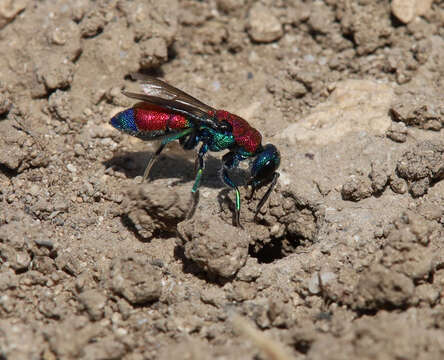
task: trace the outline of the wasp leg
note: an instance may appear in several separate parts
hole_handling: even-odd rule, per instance
[[[154,163],[159,156],[160,154],[167,144],[190,134],[193,130],[193,128],[190,128],[183,131],[166,137],[162,140],[161,144],[149,161],[144,172],[143,178],[143,182],[148,178],[149,174],[150,171]]]
[[[186,150],[190,150],[195,148],[199,142],[200,140],[199,136],[197,135],[197,131],[194,127],[193,129],[195,129],[186,137],[179,139],[181,140],[181,144],[185,151]]]
[[[222,179],[226,185],[230,187],[235,190],[236,201],[235,202],[235,226],[240,226],[240,212],[241,204],[240,193],[238,188],[235,183],[231,179],[228,170],[237,167],[240,161],[237,153],[233,152],[228,152],[230,153],[225,154],[222,159],[223,163],[222,174]]]
[[[167,145],[162,142],[161,144],[154,154],[150,159],[145,169],[142,182],[145,182],[149,175],[151,169],[155,161],[163,150],[165,147]]]
[[[192,205],[189,212],[187,214],[186,218],[189,219],[192,217],[199,201],[199,194],[198,190],[200,185],[202,174],[205,166],[204,161],[204,157],[208,150],[208,145],[204,144],[203,143],[196,158],[195,167],[195,173],[196,171],[195,180],[193,186],[191,190],[192,198]]]
[[[256,209],[254,218],[255,217],[256,218],[261,209],[269,197],[276,184],[278,179],[280,175],[278,172],[275,172],[273,176],[273,178],[269,187],[267,190],[267,191],[260,201]]]
[[[225,184],[226,184],[235,190],[236,199],[235,206],[235,226],[240,226],[240,212],[241,204],[240,193],[238,188],[231,179],[228,173],[228,168],[224,166],[223,170],[222,171],[222,178]]]
[[[204,157],[208,150],[208,145],[206,144],[202,144],[197,157],[197,168],[194,185],[193,185],[192,189],[192,193],[196,193],[197,192],[200,185],[200,183],[203,171],[205,166],[204,161]]]
[[[252,186],[251,188],[251,192],[249,197],[248,200],[252,200],[254,196],[254,194],[256,190],[256,188]]]

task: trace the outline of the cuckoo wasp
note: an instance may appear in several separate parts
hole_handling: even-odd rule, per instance
[[[267,184],[271,184],[257,206],[256,216],[267,200],[276,184],[279,174],[277,170],[280,164],[280,153],[274,145],[270,144],[262,145],[262,137],[259,131],[254,128],[245,120],[224,110],[216,110],[182,91],[156,78],[140,74],[132,74],[133,79],[140,81],[143,93],[123,91],[125,96],[141,101],[132,107],[117,114],[110,120],[110,124],[118,130],[144,140],[161,140],[160,145],[149,161],[144,173],[143,180],[147,179],[152,166],[167,144],[178,139],[184,150],[190,150],[201,144],[197,154],[195,179],[191,192],[196,194],[200,184],[204,167],[204,156],[209,151],[217,152],[225,150],[229,150],[222,158],[221,176],[224,183],[235,191],[235,225],[239,226],[241,202],[239,189],[230,175],[230,170],[236,168],[242,160],[250,160],[250,175],[245,184],[252,186],[252,196],[256,189]]]

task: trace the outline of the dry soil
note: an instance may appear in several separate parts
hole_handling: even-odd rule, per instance
[[[303,359],[312,360],[357,359],[444,359],[444,1],[332,0],[208,0],[96,0],[4,0],[0,2],[0,360],[45,359]],[[135,71],[158,76],[216,108],[224,108],[243,117],[263,133],[264,143],[275,143],[282,155],[279,184],[256,220],[253,213],[266,188],[250,199],[249,189],[242,187],[241,228],[233,227],[233,194],[219,181],[220,153],[209,154],[199,197],[192,199],[190,193],[194,175],[194,151],[185,152],[178,144],[171,144],[151,170],[151,183],[140,183],[144,168],[157,146],[120,133],[107,124],[111,116],[134,103],[120,93],[122,88],[138,86],[128,76]],[[248,169],[243,167],[238,173],[240,182]]]

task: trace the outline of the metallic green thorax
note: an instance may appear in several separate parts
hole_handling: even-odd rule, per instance
[[[236,143],[233,134],[223,133],[214,130],[210,128],[205,127],[205,129],[209,134],[213,140],[208,143],[210,151],[218,152],[223,150],[232,148]]]

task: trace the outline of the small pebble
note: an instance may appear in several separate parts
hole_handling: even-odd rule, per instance
[[[267,43],[275,41],[280,39],[283,35],[283,30],[282,25],[279,21],[275,16],[271,14],[269,9],[259,3],[257,3],[251,8],[248,20],[248,32],[253,41],[258,42]]]
[[[391,9],[394,16],[403,23],[405,24],[409,23],[418,16],[424,15],[431,7],[433,0],[393,0],[391,3]]]
[[[317,294],[320,292],[319,277],[321,278],[322,285],[324,286],[331,282],[332,280],[336,279],[336,275],[332,272],[324,272],[320,274],[320,277],[318,272],[317,272],[312,275],[312,276],[309,281],[308,287],[309,291],[313,294]]]
[[[35,196],[37,196],[39,193],[40,188],[37,184],[33,184],[29,187],[28,192],[29,194]]]
[[[69,172],[70,171],[72,173],[78,172],[77,171],[76,167],[72,164],[70,163],[71,164],[67,164],[67,168]]]
[[[391,4],[391,8],[393,13],[395,17],[403,23],[406,24],[410,22],[415,16],[416,0],[393,0]]]

